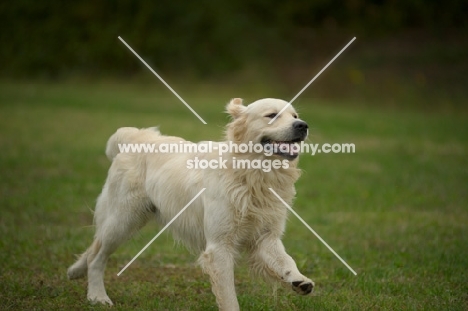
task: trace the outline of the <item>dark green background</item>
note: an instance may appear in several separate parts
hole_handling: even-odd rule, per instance
[[[309,62],[311,57],[330,42],[355,36],[371,41],[416,30],[427,35],[443,38],[450,34],[466,34],[468,5],[467,1],[426,1],[418,0],[372,1],[354,0],[310,1],[306,0],[292,1],[273,0],[249,1],[245,0],[199,1],[134,1],[128,0],[106,1],[41,1],[20,0],[16,1],[4,1],[0,4],[1,40],[0,57],[3,63],[0,69],[0,75],[22,77],[38,76],[52,78],[84,73],[94,75],[110,74],[131,75],[143,69],[119,44],[116,37],[121,36],[133,47],[158,68],[178,72],[189,72],[197,76],[220,74],[230,74],[234,70],[241,70],[253,63],[263,63],[274,64],[291,58]]]

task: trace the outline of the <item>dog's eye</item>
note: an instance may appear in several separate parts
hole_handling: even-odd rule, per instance
[[[299,115],[295,114],[292,116],[296,119],[299,117],[297,116]]]
[[[272,113],[265,116],[266,117],[271,118],[275,118],[277,115],[277,113]]]

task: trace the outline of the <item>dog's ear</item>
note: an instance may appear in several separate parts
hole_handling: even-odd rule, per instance
[[[242,99],[240,98],[234,98],[227,104],[226,108],[226,112],[228,113],[235,119],[241,116],[241,115],[246,109],[246,108],[242,103]]]

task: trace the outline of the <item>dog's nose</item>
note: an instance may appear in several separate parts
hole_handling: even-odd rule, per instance
[[[302,121],[296,121],[293,123],[293,127],[296,131],[297,130],[303,131],[308,129],[308,126],[306,122]]]

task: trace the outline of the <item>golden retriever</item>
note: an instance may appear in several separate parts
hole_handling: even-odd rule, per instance
[[[121,128],[111,136],[107,144],[106,154],[112,162],[105,185],[97,201],[94,217],[96,229],[94,241],[91,245],[68,270],[68,278],[73,279],[88,276],[88,301],[112,305],[104,286],[103,276],[107,260],[120,244],[141,228],[152,218],[165,225],[202,189],[207,188],[169,227],[175,238],[182,241],[191,249],[200,254],[198,261],[204,272],[209,275],[216,300],[220,310],[239,310],[234,281],[234,267],[236,258],[242,252],[247,252],[252,271],[266,278],[288,284],[299,294],[306,295],[312,292],[315,283],[299,272],[293,259],[287,254],[281,241],[287,216],[287,209],[269,189],[273,189],[286,203],[291,204],[295,195],[294,184],[301,174],[297,166],[298,151],[294,148],[287,152],[278,147],[294,147],[308,136],[308,125],[300,119],[291,105],[270,124],[269,123],[288,102],[277,99],[261,99],[245,107],[240,99],[233,99],[226,107],[233,120],[226,127],[226,144],[253,144],[274,147],[270,153],[228,151],[220,156],[218,151],[204,152],[176,153],[120,152],[119,146],[125,143],[141,143],[152,144],[157,147],[170,143],[179,144],[189,143],[178,137],[164,136],[156,129]],[[239,161],[281,161],[270,170],[248,167],[238,168],[235,164]],[[202,169],[187,165],[196,158],[200,161],[224,161],[224,167]],[[219,148],[221,143],[213,143],[215,148]]]

